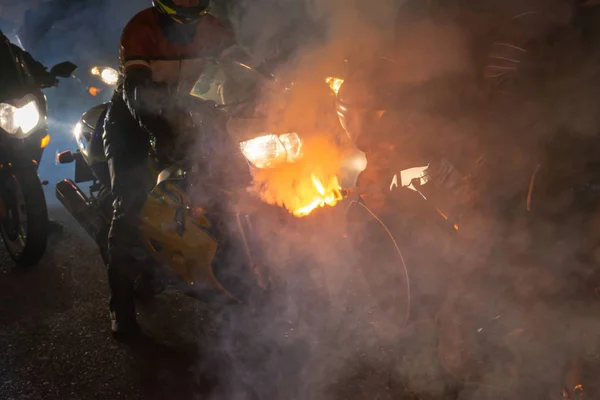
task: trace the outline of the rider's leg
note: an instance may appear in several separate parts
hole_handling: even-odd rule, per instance
[[[142,250],[138,227],[140,211],[146,199],[149,188],[149,174],[147,167],[148,136],[137,124],[122,101],[118,99],[112,102],[107,119],[105,133],[105,145],[108,161],[112,187],[114,212],[109,237],[109,252],[108,279],[111,292],[110,307],[113,332],[117,334],[135,333],[139,330],[136,319],[134,296],[134,281],[141,263]]]

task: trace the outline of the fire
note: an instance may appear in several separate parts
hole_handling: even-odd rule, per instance
[[[341,187],[338,180],[335,176],[331,178],[326,187],[315,175],[311,175],[311,179],[315,189],[314,199],[308,204],[292,211],[293,215],[300,217],[309,215],[313,210],[319,207],[324,207],[325,205],[334,206],[336,205],[338,201],[342,199],[341,192]],[[307,194],[307,199],[311,194]]]
[[[303,142],[303,153],[300,159],[291,163],[285,163],[274,168],[267,168],[259,169],[255,172],[252,190],[265,202],[283,207],[296,217],[303,217],[312,213],[315,209],[327,206],[334,206],[342,199],[341,186],[337,175],[343,160],[341,153],[334,143],[322,137],[309,140]]]
[[[337,95],[339,91],[341,86],[344,82],[344,79],[337,78],[333,77],[326,77],[326,82],[335,94]]]

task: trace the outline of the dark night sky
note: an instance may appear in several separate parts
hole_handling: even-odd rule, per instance
[[[8,5],[1,6],[0,13],[6,33],[17,33],[25,47],[41,60],[50,64],[65,58],[76,58],[86,60],[100,57],[105,58],[105,53],[113,54],[117,51],[119,35],[124,25],[137,11],[148,6],[150,2],[146,0],[130,0],[126,1],[104,0],[21,0],[17,1],[9,0]]]

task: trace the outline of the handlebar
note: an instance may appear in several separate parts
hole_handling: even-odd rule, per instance
[[[359,188],[356,187],[352,188],[344,188],[339,191],[343,199],[345,199],[356,196],[368,195],[381,194],[382,192],[381,188],[371,187],[365,187]]]
[[[59,81],[55,76],[51,76],[54,78],[54,82],[52,84],[44,82],[40,83],[40,88],[42,89],[46,89],[52,87],[58,87],[59,83]]]

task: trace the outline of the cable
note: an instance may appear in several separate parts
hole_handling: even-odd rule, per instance
[[[526,207],[528,212],[531,212],[532,199],[533,191],[534,190],[536,177],[542,165],[538,164],[535,169],[531,176],[530,181],[529,189],[528,191]]]
[[[407,266],[405,260],[399,247],[397,242],[388,228],[379,217],[375,214],[364,204],[355,200],[351,202],[351,206],[354,202],[355,203],[361,206],[382,226],[387,233],[391,239],[394,245],[402,263],[405,274],[407,285],[407,295],[406,316],[403,324],[407,324],[410,316],[411,302],[411,291],[410,280]]]

